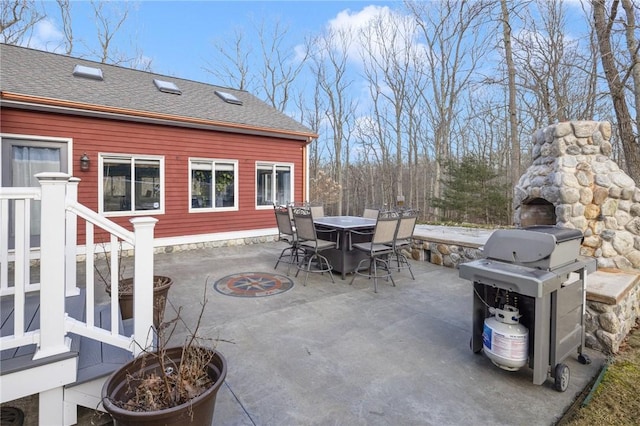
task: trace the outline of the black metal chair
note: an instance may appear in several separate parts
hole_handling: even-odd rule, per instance
[[[303,285],[306,285],[309,273],[323,273],[328,272],[333,283],[335,283],[332,272],[333,268],[326,257],[321,254],[322,251],[338,247],[338,242],[325,239],[318,238],[318,233],[327,234],[336,232],[335,230],[325,231],[316,230],[313,219],[313,211],[309,208],[294,208],[293,213],[294,223],[298,239],[299,248],[305,251],[304,259],[298,265],[298,269],[296,277],[303,268],[306,272]]]
[[[390,279],[394,287],[395,285],[389,265],[389,258],[393,253],[393,244],[400,217],[397,212],[391,211],[383,212],[381,211],[378,216],[371,242],[366,242],[356,243],[352,245],[353,249],[359,250],[367,253],[368,257],[360,261],[349,284],[353,283],[357,275],[365,276],[374,280],[374,292],[377,292],[377,282],[378,278],[384,278],[388,281]],[[365,262],[369,263],[368,267],[365,272],[361,272],[365,266]],[[384,272],[379,275],[379,271]]]
[[[305,253],[299,248],[297,234],[293,227],[290,215],[290,208],[283,206],[274,206],[275,215],[279,233],[278,240],[288,242],[288,247],[285,247],[281,252],[275,265],[274,269],[276,269],[281,261],[284,261],[288,264],[287,275],[289,275],[291,264],[298,264],[300,260],[300,255]]]
[[[393,254],[392,256],[396,263],[398,270],[404,269],[408,269],[413,280],[415,277],[413,273],[408,259],[403,252],[403,250],[411,248],[412,239],[419,212],[419,210],[407,209],[400,211],[400,218],[392,247],[393,247]]]

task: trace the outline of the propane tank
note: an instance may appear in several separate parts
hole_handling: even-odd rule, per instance
[[[522,367],[527,363],[528,355],[528,329],[519,322],[521,316],[518,309],[510,305],[504,305],[503,309],[495,308],[488,309],[494,316],[485,319],[483,331],[483,348],[484,352],[496,366],[509,371],[516,371]]]

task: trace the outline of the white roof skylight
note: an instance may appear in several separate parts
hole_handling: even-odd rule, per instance
[[[156,79],[153,80],[153,81],[158,90],[162,92],[175,94],[180,95],[181,95],[181,91],[175,83]]]
[[[231,94],[223,91],[215,91],[215,94],[219,96],[221,99],[227,103],[239,105],[243,105],[242,101],[238,99],[238,98]]]
[[[102,81],[103,79],[103,74],[101,69],[77,64],[74,68],[73,73],[74,76],[97,80]]]

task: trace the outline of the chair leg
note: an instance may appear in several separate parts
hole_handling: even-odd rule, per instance
[[[373,269],[373,273],[374,289],[374,293],[377,293],[377,264],[375,256],[373,259],[372,257]]]
[[[358,264],[354,272],[353,271],[352,279],[351,279],[349,284],[352,285],[357,275],[364,275],[359,272],[361,270],[362,264],[363,262],[368,261],[370,262],[370,259],[362,259]],[[370,271],[371,265],[370,263],[369,267],[369,271]]]
[[[413,280],[415,280],[415,277],[412,270],[410,263],[405,255],[399,250],[393,253],[396,258],[398,271],[400,272],[401,268],[405,268],[406,267],[408,269]]]
[[[335,282],[332,271],[333,267],[329,264],[329,262],[327,258],[323,256],[321,256],[324,260],[327,266],[328,271],[330,275],[333,284]]]
[[[374,281],[374,292],[378,293],[377,292],[377,279],[379,278],[378,273],[378,262],[380,263],[380,267],[385,273],[384,277],[386,281],[391,280],[393,286],[395,287],[396,285],[391,272],[391,268],[390,259],[387,258],[386,260],[380,257],[375,257],[374,266],[374,275],[373,273]]]
[[[324,274],[324,272],[329,272],[332,283],[336,283],[335,282],[332,272],[332,268],[327,258],[323,256],[317,252],[309,253],[305,252],[305,256],[302,262],[300,262],[298,266],[298,270],[296,273],[296,277],[297,277],[301,269],[305,268],[305,279],[303,285],[306,286],[308,276],[311,271],[311,264],[315,261],[318,265],[318,271],[314,270],[313,272],[320,272]]]
[[[388,281],[390,279],[394,287],[396,286],[395,282],[391,273],[391,259],[386,260],[378,256],[372,256],[366,259],[363,259],[359,262],[350,282],[350,286],[354,282],[356,275],[364,275],[366,274],[360,272],[363,262],[368,261],[369,265],[368,270],[366,275],[368,279],[373,279],[374,283],[374,292],[377,293],[377,282],[379,277],[378,270],[380,269],[386,272],[383,277]],[[378,267],[380,263],[380,268]]]
[[[298,264],[298,268],[295,277],[298,277],[300,270],[304,268],[304,265],[308,263],[308,267],[310,267],[312,256],[309,255],[309,253],[305,252],[304,258]],[[303,284],[304,285],[306,286],[306,279],[308,275],[308,272],[306,277],[305,275],[305,280]]]
[[[292,254],[292,246],[290,246],[285,248],[281,251],[281,252],[279,257],[274,267],[276,270],[278,265],[283,258],[284,257],[288,255],[285,253],[289,252],[289,259]]]
[[[408,260],[404,254],[402,254],[403,261],[406,263],[408,269],[413,280],[415,280],[415,276],[414,275],[410,264]]]

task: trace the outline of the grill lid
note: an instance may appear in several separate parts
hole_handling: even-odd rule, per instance
[[[556,240],[553,234],[538,232],[533,232],[521,229],[510,229],[508,230],[497,230],[492,233],[483,248],[483,253],[485,257],[502,261],[516,263],[531,263],[545,258],[551,255],[556,247]]]
[[[497,230],[493,232],[483,248],[483,253],[486,258],[544,269],[554,268],[575,261],[579,251],[583,236],[581,231],[574,229],[561,228],[553,226],[534,226],[522,229]]]
[[[551,234],[554,236],[557,243],[561,243],[567,241],[577,239],[583,239],[583,233],[576,229],[562,228],[555,226],[537,225],[524,228],[525,230],[530,231],[546,233]]]

